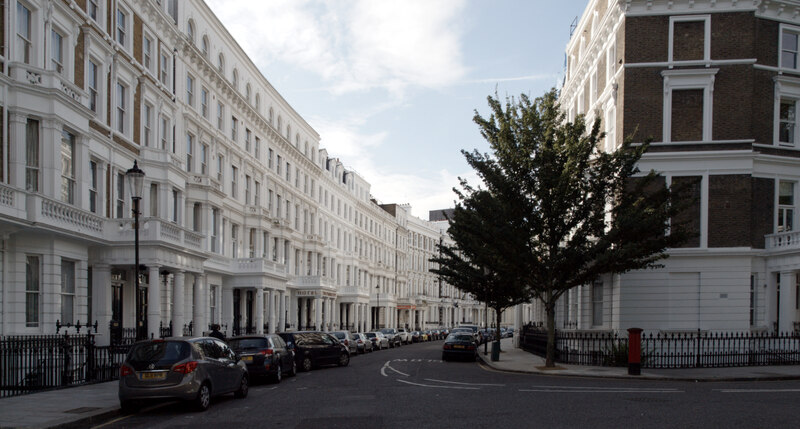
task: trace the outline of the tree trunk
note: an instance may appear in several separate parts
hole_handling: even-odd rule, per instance
[[[500,330],[500,325],[502,318],[502,310],[498,311],[496,311],[496,322],[495,335],[495,339],[498,344],[498,350],[500,346],[501,335]]]
[[[546,367],[554,367],[555,365],[555,305],[547,302],[545,306],[547,318],[547,329],[548,335],[547,339],[546,362]]]

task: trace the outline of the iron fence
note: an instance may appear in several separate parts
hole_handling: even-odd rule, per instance
[[[113,380],[117,378],[120,365],[128,351],[129,346],[96,346],[94,334],[72,335],[62,335],[12,336],[0,337],[0,397],[7,397],[21,395],[38,391]]]
[[[699,331],[672,333],[651,333],[642,336],[641,351],[641,368],[688,368],[729,367],[800,364],[800,336],[797,332],[785,333],[753,332],[725,333]],[[555,347],[555,360],[560,363],[603,366],[622,366],[627,364],[628,348],[628,339],[613,332],[568,332],[556,330]],[[526,326],[522,329],[520,342],[522,349],[541,356],[546,356],[547,331],[538,326]]]

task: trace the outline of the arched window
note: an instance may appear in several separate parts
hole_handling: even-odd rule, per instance
[[[218,59],[218,69],[219,73],[224,74],[225,62],[223,53],[220,53]]]
[[[274,127],[274,112],[273,108],[270,108],[269,111],[269,115],[268,119],[269,121],[269,125]]]
[[[260,94],[257,93],[255,97],[255,105],[256,111],[260,113]]]
[[[295,146],[299,151],[300,145],[300,138],[299,134],[296,134],[295,139]]]
[[[286,134],[285,136],[288,142],[289,141],[291,143],[290,137],[291,133],[291,126],[289,125],[287,125]]]
[[[204,56],[207,57],[208,55],[208,49],[209,45],[208,38],[205,34],[202,39],[202,44],[201,49]]]
[[[187,35],[191,44],[194,44],[194,39],[195,31],[194,24],[193,20],[190,19],[188,22],[187,29]]]
[[[279,136],[282,130],[282,119],[280,115],[279,114],[277,121],[277,129]]]
[[[248,82],[246,85],[246,100],[249,104],[251,101],[251,86]]]
[[[238,90],[238,86],[239,76],[238,69],[234,68],[232,78],[232,84],[235,90]]]

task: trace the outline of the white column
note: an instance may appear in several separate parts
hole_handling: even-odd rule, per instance
[[[191,321],[193,321],[193,300],[195,279],[195,274],[191,273],[185,276],[184,291],[184,309],[183,313],[184,319],[184,323],[187,324]]]
[[[160,266],[148,266],[148,278],[149,282],[148,287],[148,305],[147,316],[148,336],[154,338],[160,338],[161,309],[160,278],[159,272]],[[93,276],[95,275],[93,270]]]
[[[297,329],[307,329],[307,325],[306,321],[308,320],[307,298],[297,298],[300,305],[300,318],[297,325]]]
[[[279,291],[278,294],[279,301],[278,310],[278,323],[276,331],[279,332],[284,332],[286,328],[286,297],[284,291]]]
[[[105,264],[94,264],[92,268],[92,306],[95,319],[98,324],[98,330],[103,334],[96,337],[97,345],[104,346],[110,344],[109,331],[109,325],[112,313],[111,274],[110,266]]]
[[[221,324],[224,324],[226,327],[226,335],[232,331],[233,327],[233,288],[227,286],[221,285],[221,293],[222,297],[221,304]]]
[[[318,297],[313,298],[314,312],[315,317],[314,318],[315,329],[322,330],[322,298]]]
[[[276,305],[275,307],[276,295],[275,290],[270,289],[268,295],[268,301],[269,323],[269,333],[276,333],[276,324],[277,320],[276,315]]]
[[[779,332],[791,333],[793,329],[793,323],[796,318],[796,312],[795,305],[796,299],[795,295],[796,285],[796,277],[794,272],[780,272],[780,303],[779,324],[778,328]]]
[[[192,322],[193,324],[193,335],[201,335],[208,329],[206,316],[207,312],[205,274],[197,273],[199,274],[195,274],[195,282],[193,294],[194,305]]]
[[[256,333],[260,334],[264,334],[264,314],[265,310],[264,301],[265,296],[263,288],[259,286],[256,290],[256,294],[255,298],[256,304],[256,311],[255,309],[256,317]]]
[[[184,314],[185,282],[185,275],[184,271],[180,270],[174,273],[173,290],[172,324],[173,329],[172,336],[181,336],[184,323]]]

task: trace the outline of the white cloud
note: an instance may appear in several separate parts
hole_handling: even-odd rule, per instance
[[[434,88],[456,83],[466,74],[466,68],[462,63],[460,39],[462,31],[461,14],[465,8],[465,0],[447,0],[432,2],[425,0],[388,1],[356,0],[345,2],[328,2],[317,0],[278,0],[251,2],[235,2],[219,0],[208,0],[208,4],[255,63],[264,69],[273,61],[281,61],[320,76],[335,94],[381,88],[400,96],[406,87],[415,86]]]

